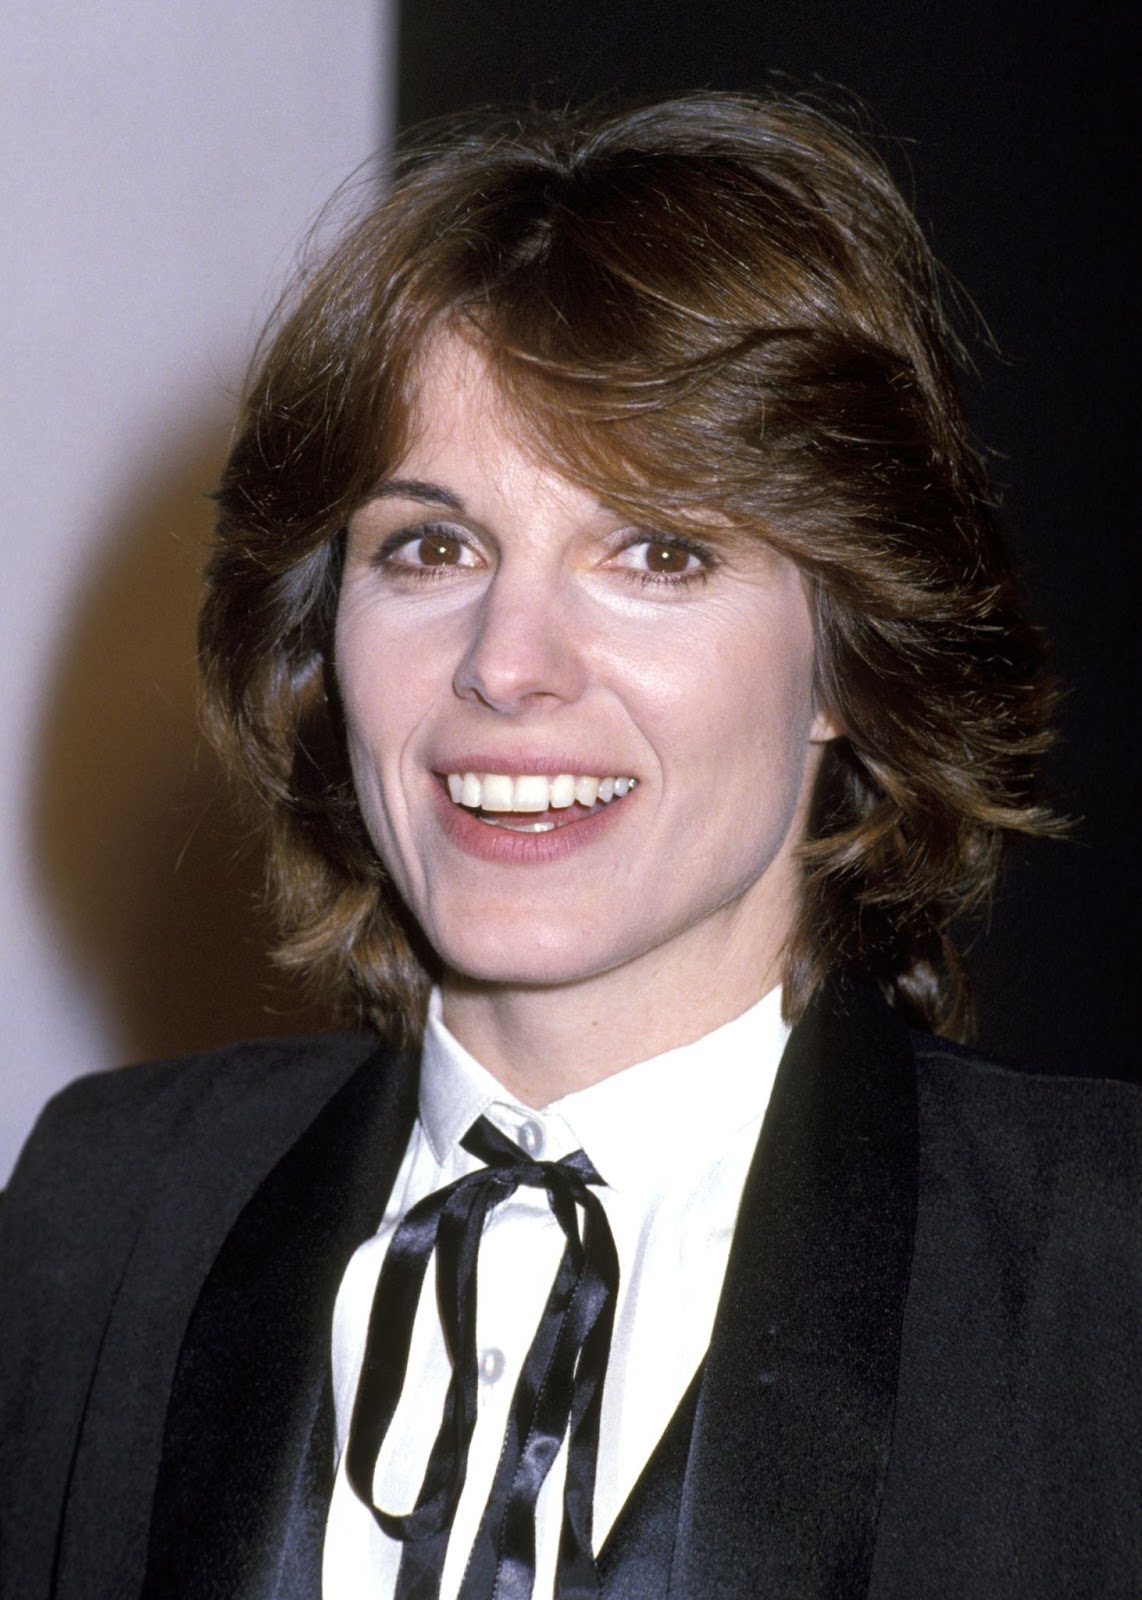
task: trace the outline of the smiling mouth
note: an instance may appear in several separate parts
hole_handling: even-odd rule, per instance
[[[596,813],[615,800],[624,798],[637,784],[635,777],[562,774],[551,777],[535,774],[512,775],[467,772],[445,774],[448,792],[454,804],[473,813],[484,824],[519,833],[546,833]]]

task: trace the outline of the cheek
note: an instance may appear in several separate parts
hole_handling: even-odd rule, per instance
[[[412,707],[408,704],[409,680],[392,660],[382,640],[349,610],[339,614],[335,640],[337,680],[346,722],[347,740],[355,787],[365,820],[378,848],[382,845],[377,833],[391,804],[392,776],[405,738]]]
[[[389,762],[401,740],[401,733],[414,715],[423,663],[413,648],[350,583],[344,591],[337,619],[334,643],[337,679],[349,730],[351,748],[370,753],[375,762],[382,757]]]
[[[642,674],[638,689],[664,735],[678,750],[684,745],[705,758],[712,770],[746,777],[751,771],[756,780],[784,787],[783,778],[796,787],[805,754],[815,731],[813,640],[808,619],[746,619],[735,626],[714,630],[706,637],[682,642],[653,674]]]

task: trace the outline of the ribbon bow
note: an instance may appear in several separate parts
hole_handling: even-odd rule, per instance
[[[501,1456],[459,1591],[459,1600],[530,1600],[535,1582],[535,1510],[538,1494],[566,1433],[570,1433],[555,1600],[598,1600],[599,1582],[592,1552],[592,1517],[601,1402],[619,1279],[617,1255],[605,1212],[591,1186],[603,1181],[581,1150],[557,1162],[535,1161],[481,1116],[461,1143],[487,1165],[418,1202],[400,1223],[385,1258],[374,1299],[346,1453],[348,1483],[385,1533],[403,1544],[394,1600],[437,1600],[450,1530],[465,1480],[469,1445],[476,1422],[478,1379],[476,1324],[478,1251],[488,1215],[523,1185],[544,1189],[566,1239],[558,1270],[513,1396]],[[404,1384],[415,1317],[425,1273],[435,1248],[437,1301],[452,1370],[437,1434],[413,1511],[401,1516],[387,1512],[373,1503],[372,1476]],[[578,1208],[585,1214],[580,1237]]]

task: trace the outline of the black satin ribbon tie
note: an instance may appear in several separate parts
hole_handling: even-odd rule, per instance
[[[557,1162],[535,1161],[481,1117],[461,1143],[487,1165],[418,1202],[400,1223],[387,1252],[375,1295],[346,1451],[348,1483],[385,1533],[403,1543],[394,1600],[437,1600],[447,1545],[464,1482],[477,1409],[478,1359],[476,1324],[478,1251],[488,1215],[523,1185],[544,1189],[566,1239],[561,1261],[513,1396],[501,1456],[459,1591],[459,1600],[531,1600],[536,1576],[535,1517],[537,1497],[566,1434],[569,1446],[554,1600],[598,1600],[600,1586],[592,1551],[592,1519],[601,1404],[619,1280],[618,1260],[605,1212],[592,1187],[602,1181],[581,1150]],[[396,1516],[374,1505],[372,1486],[377,1459],[403,1389],[422,1281],[435,1248],[437,1303],[452,1367],[439,1428],[415,1505],[410,1513]]]

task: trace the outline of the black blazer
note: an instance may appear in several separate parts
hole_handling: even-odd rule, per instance
[[[1131,1084],[1040,1076],[990,1063],[902,1027],[875,995],[840,989],[793,1031],[746,1187],[710,1350],[703,1368],[599,1555],[606,1600],[812,1600],[824,1597],[1137,1600],[1142,1591],[1142,1350],[1139,1339],[1141,1095]],[[332,1304],[348,1255],[378,1224],[416,1112],[416,1061],[349,1036],[254,1045],[78,1081],[48,1108],[19,1165],[0,1218],[0,1595],[3,1599],[316,1600],[333,1453],[328,1369]]]

